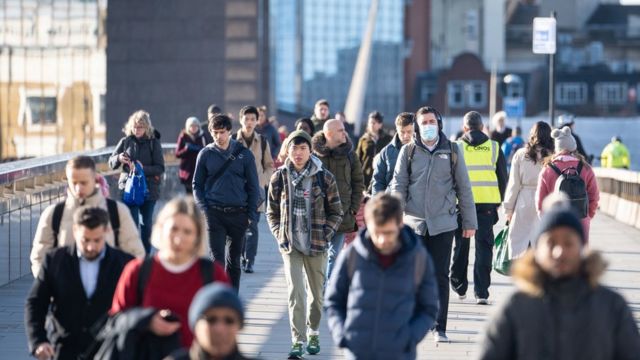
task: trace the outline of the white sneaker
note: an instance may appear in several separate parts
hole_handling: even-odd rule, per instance
[[[450,341],[445,332],[443,331],[434,331],[434,342],[437,343],[449,343]]]
[[[460,295],[459,293],[458,295],[458,299],[461,300],[465,300],[467,296],[465,295],[467,294]]]
[[[480,305],[487,305],[489,304],[488,299],[484,298],[477,298],[476,301],[477,304]]]

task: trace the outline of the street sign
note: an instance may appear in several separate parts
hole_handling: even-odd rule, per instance
[[[536,17],[533,21],[533,53],[538,54],[556,54],[556,19],[552,17]]]
[[[503,109],[506,113],[509,118],[521,118],[525,116],[525,101],[524,97],[504,97],[503,100]]]

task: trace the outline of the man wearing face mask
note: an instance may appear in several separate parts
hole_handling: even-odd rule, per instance
[[[400,150],[390,187],[390,192],[401,197],[405,201],[404,222],[421,237],[424,244],[433,259],[438,286],[440,304],[433,338],[437,342],[448,342],[446,330],[449,295],[449,270],[453,237],[458,226],[456,202],[462,218],[463,237],[473,237],[478,226],[471,185],[463,156],[457,145],[449,141],[442,131],[442,119],[440,113],[435,109],[429,106],[418,109],[415,116],[417,125],[415,138]]]

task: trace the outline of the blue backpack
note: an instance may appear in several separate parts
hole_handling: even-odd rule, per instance
[[[135,167],[131,171],[126,181],[124,190],[123,195],[123,202],[128,205],[133,206],[141,206],[144,202],[148,194],[148,190],[145,176],[142,168],[139,163],[135,163]]]

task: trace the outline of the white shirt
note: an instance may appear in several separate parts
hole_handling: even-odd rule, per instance
[[[96,259],[90,261],[83,257],[83,256],[78,248],[77,253],[79,262],[80,278],[87,298],[91,298],[95,291],[97,284],[101,260],[105,257],[106,251],[106,245]]]

